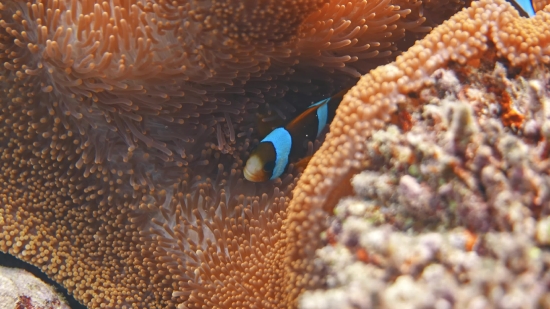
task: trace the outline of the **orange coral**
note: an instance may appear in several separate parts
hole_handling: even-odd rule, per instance
[[[502,107],[502,114],[501,116],[503,124],[506,126],[512,127],[517,129],[521,127],[524,119],[524,116],[514,109],[513,110],[511,99],[509,94],[504,91],[500,97],[501,101],[500,103]]]
[[[429,81],[429,77],[435,70],[447,66],[451,60],[462,64],[480,57],[489,49],[494,48],[498,56],[507,58],[511,65],[528,69],[550,61],[550,11],[548,7],[530,19],[523,18],[504,0],[483,0],[472,3],[471,7],[458,13],[433,31],[390,64],[376,68],[362,78],[345,96],[330,127],[326,141],[315,155],[299,181],[289,208],[287,241],[295,245],[288,253],[284,263],[289,271],[287,280],[295,282],[296,287],[294,291],[296,295],[305,289],[313,287],[321,281],[319,275],[305,270],[310,270],[315,251],[320,245],[319,233],[325,228],[323,217],[335,207],[333,202],[348,193],[343,188],[353,174],[369,165],[369,158],[363,142],[375,131],[391,121],[391,116],[397,109],[397,104],[410,104],[409,93],[416,91]]]

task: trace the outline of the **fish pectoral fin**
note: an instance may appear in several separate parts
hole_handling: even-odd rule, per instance
[[[296,168],[301,171],[302,171],[306,168],[310,161],[312,157],[313,156],[308,156],[304,158],[295,163]]]

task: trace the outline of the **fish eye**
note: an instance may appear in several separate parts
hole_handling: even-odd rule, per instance
[[[270,161],[270,162],[265,163],[263,169],[264,171],[269,172],[273,171],[274,167],[275,167],[275,163],[274,161]]]

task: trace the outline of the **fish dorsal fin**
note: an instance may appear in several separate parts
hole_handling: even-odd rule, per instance
[[[330,101],[331,97],[324,99],[312,104],[312,105],[309,106],[308,109],[314,107],[322,105],[328,103]]]

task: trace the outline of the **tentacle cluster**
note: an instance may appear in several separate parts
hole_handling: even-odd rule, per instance
[[[172,308],[179,305],[189,308],[287,308],[293,305],[298,289],[285,278],[289,273],[280,264],[288,246],[287,229],[309,229],[284,224],[298,170],[292,170],[274,183],[258,185],[243,182],[241,169],[250,147],[258,140],[256,113],[264,108],[270,116],[284,118],[322,96],[353,83],[361,74],[399,54],[401,46],[412,44],[407,33],[426,33],[420,1],[399,0],[261,1],[259,7],[250,2],[227,1],[195,1],[101,1],[31,0],[0,2],[0,184],[0,249],[38,266],[91,308]]]

